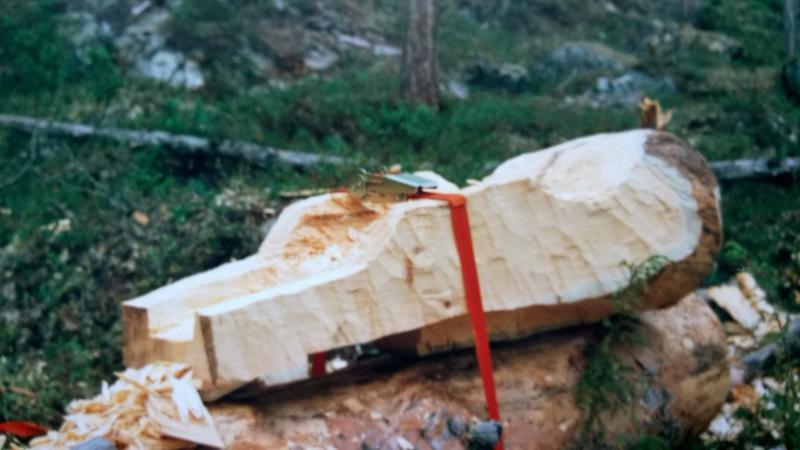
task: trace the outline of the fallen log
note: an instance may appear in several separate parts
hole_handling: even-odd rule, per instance
[[[323,379],[265,392],[252,391],[248,400],[229,400],[208,406],[228,449],[334,448],[339,449],[451,449],[482,448],[469,441],[474,420],[485,416],[481,384],[471,351],[429,357],[416,363],[379,368],[360,368]],[[636,389],[631,403],[614,412],[602,412],[602,436],[593,436],[593,442],[572,448],[614,448],[642,433],[661,436],[677,447],[682,441],[705,430],[726,398],[729,383],[724,334],[718,321],[706,303],[692,294],[673,307],[640,315],[645,337],[643,345],[614,350],[628,370],[625,376]],[[588,326],[556,331],[519,342],[495,346],[496,378],[503,419],[503,437],[506,449],[542,450],[571,448],[588,419],[575,400],[575,388],[584,371],[586,345],[598,342],[601,326]]]
[[[0,127],[22,130],[28,132],[79,138],[98,137],[129,144],[160,146],[171,148],[187,153],[199,153],[239,158],[257,166],[267,166],[273,161],[278,161],[299,167],[306,168],[323,163],[337,165],[346,163],[345,159],[337,156],[323,155],[303,151],[282,149],[236,140],[224,140],[218,141],[193,135],[175,134],[162,131],[140,131],[113,127],[105,128],[80,123],[52,121],[17,115],[0,114]],[[767,158],[714,161],[709,164],[718,179],[727,181],[767,177],[796,173],[800,168],[800,158],[792,157],[783,159]]]
[[[269,167],[273,160],[299,167],[307,168],[323,163],[338,165],[343,163],[343,159],[339,157],[283,149],[234,140],[224,140],[216,141],[206,138],[190,135],[169,133],[162,131],[143,131],[118,128],[108,128],[96,127],[86,124],[43,120],[24,116],[0,114],[0,127],[17,129],[32,133],[67,136],[73,138],[102,138],[129,144],[159,146],[190,154],[196,153],[239,158],[255,165]]]
[[[794,174],[800,171],[800,158],[796,157],[791,157],[782,159],[772,158],[742,159],[727,161],[715,161],[710,164],[719,180],[726,181],[731,181],[745,179],[773,177]]]
[[[431,199],[397,202],[360,200],[343,192],[313,197],[293,204],[285,209],[256,255],[170,284],[124,304],[124,356],[127,366],[137,367],[153,361],[168,360],[188,363],[203,381],[204,398],[213,399],[256,378],[271,386],[308,378],[310,354],[378,340],[384,347],[430,353],[472,344],[459,262],[455,247],[447,204]],[[658,254],[669,260],[649,282],[650,288],[636,307],[646,309],[669,306],[693,290],[709,271],[721,241],[716,179],[703,158],[672,134],[636,129],[630,132],[595,135],[509,160],[481,182],[460,191],[467,199],[482,294],[492,340],[515,339],[544,330],[600,320],[612,312],[615,294],[629,285],[629,270],[621,263],[639,264]],[[439,187],[457,188],[440,179]]]

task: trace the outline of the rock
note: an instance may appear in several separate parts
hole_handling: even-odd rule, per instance
[[[275,68],[274,61],[260,53],[248,48],[246,48],[241,51],[241,55],[244,60],[257,75],[265,75],[271,72]]]
[[[84,64],[88,64],[91,58],[90,51],[93,46],[111,37],[111,27],[107,22],[98,20],[95,16],[89,13],[80,11],[66,13],[60,22],[60,31],[74,47],[77,56]]]
[[[186,59],[182,53],[168,50],[160,50],[149,57],[142,57],[136,60],[135,71],[142,76],[155,80],[165,82],[173,86],[180,87],[185,87],[191,89],[196,89],[204,86],[204,78],[196,62]]]
[[[73,447],[72,450],[114,450],[117,448],[115,444],[107,439],[100,437],[95,437],[78,445]]]
[[[306,67],[312,70],[324,70],[330,67],[336,63],[339,57],[334,52],[323,49],[321,50],[313,50],[305,57],[304,62]]]
[[[723,33],[700,30],[690,25],[679,25],[673,22],[666,26],[656,27],[656,31],[644,40],[649,51],[656,56],[663,56],[682,51],[690,46],[695,46],[711,52],[734,58],[740,57],[745,53],[745,49],[741,42]]]
[[[76,47],[80,48],[85,46],[104,34],[108,35],[109,31],[106,25],[105,33],[92,14],[85,12],[71,12],[64,15],[61,22],[61,31],[66,38]]]
[[[788,97],[800,103],[800,58],[795,58],[784,66],[783,71],[783,80],[784,88]]]
[[[401,55],[402,51],[400,48],[394,46],[383,44],[373,44],[373,54],[380,56],[397,56]]]
[[[668,94],[676,91],[675,82],[671,77],[654,78],[640,71],[629,71],[614,79],[603,77],[597,79],[596,86],[585,94],[591,105],[595,107],[624,106],[628,107],[636,105],[644,93],[661,94]]]
[[[366,39],[359,36],[355,36],[344,34],[339,34],[338,39],[339,43],[344,47],[351,47],[362,48],[367,49],[372,47],[372,43]]]
[[[502,431],[502,425],[494,421],[481,421],[483,422],[478,422],[471,427],[468,439],[468,450],[493,450],[500,439]]]
[[[468,81],[475,85],[483,87],[504,90],[508,92],[517,93],[521,92],[530,87],[531,81],[528,70],[524,67],[518,64],[504,63],[497,65],[487,61],[479,61],[467,69],[467,73]]]
[[[141,15],[132,23],[128,24],[114,41],[120,55],[125,62],[134,63],[140,59],[149,57],[166,47],[166,26],[171,16],[168,10],[160,9],[151,9]]]
[[[452,79],[447,82],[447,90],[456,98],[462,100],[469,98],[469,90],[468,86],[459,80],[455,79]]]
[[[556,80],[568,76],[584,73],[590,73],[603,72],[609,74],[614,74],[622,71],[636,64],[636,58],[617,51],[603,44],[595,42],[571,42],[563,45],[555,49],[547,56],[532,67],[531,73],[538,78],[542,78],[550,80]]]

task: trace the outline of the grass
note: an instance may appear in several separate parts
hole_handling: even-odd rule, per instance
[[[435,170],[458,184],[486,175],[494,165],[514,155],[592,133],[628,129],[639,123],[634,109],[595,109],[562,101],[565,96],[578,96],[592,79],[563,84],[536,83],[517,95],[473,87],[469,100],[446,98],[438,109],[398,102],[396,63],[375,64],[369,57],[343,57],[336,69],[322,76],[310,75],[277,89],[244,68],[222,60],[205,68],[210,75],[206,89],[191,92],[129,77],[118,67],[112,46],[100,41],[81,59],[58,31],[56,16],[65,6],[57,0],[5,0],[11,12],[0,16],[0,111],[111,126],[152,129],[250,141],[347,157],[354,163],[340,171],[325,167],[299,173],[285,167],[255,168],[238,161],[211,157],[189,157],[159,148],[125,146],[102,141],[66,141],[0,130],[0,419],[24,418],[55,426],[67,400],[93,394],[100,382],[121,367],[119,303],[177,278],[253,253],[263,235],[267,208],[280,208],[279,190],[343,185],[359,166],[372,161]],[[616,14],[572,0],[567,2],[480,2],[472,16],[454,2],[442,2],[439,32],[440,64],[444,78],[458,73],[478,58],[530,66],[558,43],[569,40],[596,40],[640,59],[638,70],[674,77],[679,92],[659,100],[677,110],[668,130],[683,136],[711,160],[763,156],[800,155],[800,107],[786,99],[772,73],[782,65],[779,0],[708,1],[693,20],[705,31],[725,33],[742,43],[744,54],[725,56],[694,44],[657,56],[641,45],[653,30],[650,2],[623,0],[614,3],[632,14]],[[800,190],[796,180],[738,183],[722,187],[726,244],[707,283],[721,282],[740,270],[751,270],[775,303],[796,311],[800,280]],[[181,39],[187,51],[227,30],[250,26],[220,1],[192,0],[185,5],[206,1],[207,9],[182,9],[177,16],[173,39]],[[786,439],[795,439],[797,419],[787,412],[792,396],[775,399]],[[614,374],[613,360],[596,358],[597,374]],[[747,438],[770,445],[774,440],[756,426]],[[240,43],[219,39],[212,50],[222,54]],[[403,28],[395,23],[386,29],[390,43],[400,39]],[[369,8],[389,11],[393,2],[374,1]],[[137,210],[149,217],[146,226],[132,218]],[[219,200],[230,192],[244,201],[230,203]],[[781,367],[774,374],[785,377],[791,368]],[[256,39],[248,28],[241,39]],[[55,231],[66,219],[70,228]],[[658,448],[644,441],[638,448]]]

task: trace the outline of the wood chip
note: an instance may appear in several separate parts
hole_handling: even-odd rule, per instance
[[[343,404],[347,409],[353,413],[357,414],[364,411],[366,408],[360,401],[352,397],[345,400]]]
[[[657,100],[653,100],[647,97],[644,97],[639,104],[641,114],[640,121],[641,128],[650,128],[658,130],[664,130],[667,124],[671,121],[673,110],[663,111],[661,105]]]
[[[755,411],[758,405],[759,395],[751,385],[747,384],[739,384],[732,389],[731,393],[735,403],[751,411]]]
[[[724,285],[709,288],[708,293],[712,300],[718,305],[725,310],[741,325],[750,330],[754,330],[761,318],[757,312],[736,285]]]
[[[201,445],[223,449],[224,444],[197,392],[190,368],[182,364],[155,363],[139,369],[130,369],[117,374],[118,380],[111,386],[104,382],[99,395],[91,399],[73,401],[67,407],[67,414],[60,430],[30,441],[31,448],[48,449],[68,449],[96,437],[108,439],[119,448],[136,449],[189,449]]]
[[[136,222],[143,226],[147,226],[149,223],[150,219],[148,215],[141,211],[137,210],[133,212],[132,217]]]
[[[397,445],[403,450],[413,450],[415,449],[414,445],[409,442],[408,440],[401,436],[398,436],[396,440]]]

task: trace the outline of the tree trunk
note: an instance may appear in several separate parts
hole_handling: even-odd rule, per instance
[[[797,52],[798,41],[797,30],[798,26],[797,21],[798,11],[797,4],[797,0],[785,0],[784,17],[785,36],[788,56],[791,58],[795,56]]]
[[[690,23],[695,22],[699,9],[700,11],[702,0],[682,0],[682,11],[684,19]]]
[[[575,389],[585,369],[587,344],[598,343],[598,327],[582,327],[558,331],[494,349],[495,373],[506,450],[551,450],[567,448],[622,448],[625,439],[636,439],[639,433],[666,436],[673,448],[679,448],[682,441],[705,430],[726,398],[729,380],[724,333],[712,310],[693,293],[672,308],[644,313],[641,317],[645,335],[644,345],[627,348],[617,347],[612,352],[627,369],[624,374],[635,398],[616,412],[599,411],[599,427],[604,433],[592,435],[592,442],[576,442],[588,419],[575,400]],[[208,405],[216,425],[230,450],[257,449],[309,448],[362,449],[441,449],[492,448],[491,441],[477,446],[475,419],[485,418],[485,405],[473,353],[465,351],[429,358],[410,364],[406,361],[378,369],[361,367],[324,379],[276,390],[247,392],[247,397]]]
[[[408,101],[433,105],[438,105],[437,80],[437,57],[435,39],[435,0],[405,0],[407,23],[407,31],[402,58],[401,89],[402,97]]]
[[[211,399],[257,378],[272,386],[308,378],[308,355],[379,340],[383,346],[426,353],[472,345],[459,257],[455,246],[448,204],[430,199],[402,201],[361,200],[342,192],[313,197],[293,204],[283,211],[257,254],[173,283],[123,305],[125,362],[133,368],[157,360],[185,361],[204,382],[204,396]],[[692,291],[709,272],[721,241],[716,179],[702,156],[668,133],[635,129],[629,132],[595,135],[510,159],[480,183],[461,190],[467,201],[482,296],[492,340],[515,339],[539,331],[602,319],[612,312],[614,294],[628,285],[630,274],[621,263],[639,264],[658,254],[670,260],[650,281],[651,288],[639,307],[646,309],[670,305]],[[459,190],[442,179],[439,188]]]

